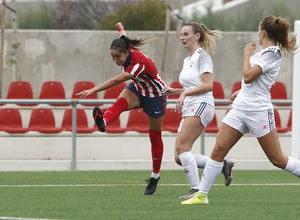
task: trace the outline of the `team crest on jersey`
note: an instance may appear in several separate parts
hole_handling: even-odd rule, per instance
[[[191,61],[190,64],[190,66],[188,67],[192,68],[192,67],[195,62],[196,61]]]

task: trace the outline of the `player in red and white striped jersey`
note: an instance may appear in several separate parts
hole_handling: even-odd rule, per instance
[[[114,104],[103,114],[98,106],[93,109],[93,116],[100,132],[104,132],[106,127],[107,126],[118,118],[123,111],[139,108],[143,108],[143,111],[148,115],[149,137],[150,137],[153,167],[151,177],[144,193],[146,195],[151,195],[155,192],[160,176],[160,170],[163,153],[163,144],[161,136],[161,130],[166,108],[166,98],[162,93],[162,88],[166,86],[164,82],[161,78],[153,61],[138,49],[139,47],[148,42],[149,38],[132,39],[128,38],[123,26],[119,21],[115,27],[120,33],[120,38],[116,39],[112,41],[110,50],[112,58],[116,65],[121,66],[123,71],[122,73],[91,89],[82,91],[77,94],[81,99],[98,92],[105,90],[127,80],[131,80],[131,83],[123,90]]]

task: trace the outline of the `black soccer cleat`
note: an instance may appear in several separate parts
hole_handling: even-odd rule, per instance
[[[152,178],[146,180],[148,183],[148,185],[145,190],[144,195],[152,195],[156,190],[159,179],[160,181],[160,177],[157,179],[154,178],[154,177],[150,177]]]
[[[103,114],[100,109],[99,107],[95,107],[93,110],[93,116],[94,120],[97,125],[98,128],[100,132],[105,132],[105,126],[103,118]]]

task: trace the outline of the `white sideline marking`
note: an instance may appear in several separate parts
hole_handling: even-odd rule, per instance
[[[25,187],[23,188],[30,187],[111,187],[130,186],[143,186],[147,184],[65,184],[63,185],[0,185],[0,187],[4,187],[2,188],[9,187],[13,187],[20,188]],[[242,184],[235,184],[233,183],[229,186],[295,186],[300,185],[300,183],[252,183],[246,184],[248,183]],[[187,186],[190,184],[158,184],[161,186]],[[214,186],[224,186],[224,184],[214,184]],[[1,216],[0,218],[1,220]]]
[[[56,219],[51,219],[37,218],[30,218],[16,217],[1,217],[0,215],[0,219],[5,220],[54,220]]]

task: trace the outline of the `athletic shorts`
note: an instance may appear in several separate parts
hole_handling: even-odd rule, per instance
[[[237,130],[241,133],[244,134],[248,132],[248,131],[252,134],[253,134],[258,138],[264,136],[269,133],[274,129],[276,129],[273,109],[270,109],[262,111],[245,111],[239,110],[232,108],[226,115],[223,120],[224,123]]]
[[[165,96],[155,97],[146,97],[141,95],[136,89],[132,83],[131,83],[127,85],[128,86],[124,89],[128,89],[135,93],[135,94],[139,99],[140,103],[140,107],[138,108],[143,108],[143,110],[149,117],[154,118],[158,118],[164,115],[165,115],[166,109],[166,98]]]
[[[205,127],[207,127],[212,121],[214,116],[215,110],[215,108],[209,104],[205,102],[203,102],[199,104],[194,104],[192,103],[185,106],[182,113],[182,117],[181,121],[179,125],[178,132],[182,131],[181,130],[182,125],[184,121],[185,117],[200,117],[201,119],[201,124]]]

